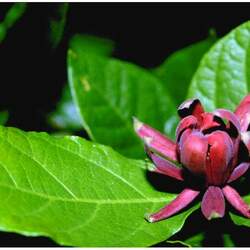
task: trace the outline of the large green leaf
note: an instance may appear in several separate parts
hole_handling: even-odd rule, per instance
[[[135,116],[159,130],[163,131],[165,124],[175,116],[175,109],[170,98],[162,86],[162,84],[155,76],[143,69],[131,64],[114,59],[87,54],[79,54],[73,50],[69,50],[68,59],[68,69],[69,81],[73,98],[75,102],[85,128],[92,140],[111,146],[126,156],[135,157],[143,157],[144,155],[141,143],[135,134],[132,125],[132,116]]]
[[[68,83],[63,89],[61,98],[56,107],[55,111],[49,114],[48,118],[48,122],[52,127],[60,130],[69,131],[75,131],[83,129],[79,115],[76,110],[74,102],[73,102]],[[70,47],[74,49],[79,54],[83,54],[87,53],[95,54],[103,56],[108,56],[112,54],[114,47],[114,43],[110,40],[102,38],[98,38],[93,36],[87,35],[78,34],[74,35],[70,41]]]
[[[184,101],[193,75],[197,69],[197,68],[202,57],[208,50],[216,40],[215,36],[211,36],[205,40],[198,42],[176,52],[169,56],[160,66],[152,71],[163,81],[165,87],[168,92],[172,96],[174,101],[177,106]]]
[[[216,108],[226,108],[232,110],[237,106],[242,98],[249,92],[250,84],[250,22],[246,22],[232,31],[222,39],[219,40],[206,54],[201,61],[199,67],[192,80],[192,83],[190,87],[188,97],[199,97],[208,111],[214,110]]]
[[[187,216],[195,210],[196,206],[162,222],[152,224],[145,221],[143,217],[145,213],[155,211],[175,197],[175,195],[156,191],[146,178],[146,162],[125,158],[108,147],[96,144],[75,136],[59,137],[50,136],[46,133],[26,132],[17,129],[0,127],[0,194],[1,198],[0,209],[0,230],[15,232],[30,236],[44,235],[52,238],[60,244],[80,246],[148,246],[164,240],[180,230]]]

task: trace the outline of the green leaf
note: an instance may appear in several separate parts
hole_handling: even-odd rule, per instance
[[[69,8],[69,4],[67,3],[60,3],[56,9],[56,13],[50,18],[49,25],[50,30],[49,34],[49,38],[51,43],[52,48],[56,48],[59,44],[62,39],[66,22],[67,14]]]
[[[22,17],[25,12],[27,7],[27,3],[14,3],[7,12],[4,18],[4,19],[0,24],[0,42],[2,42],[5,38],[9,29]]]
[[[48,115],[48,123],[54,128],[61,130],[67,131],[71,131],[71,132],[80,130],[83,128],[81,122],[79,115],[76,110],[70,91],[68,83],[63,89],[61,98],[54,111]],[[88,53],[101,55],[103,56],[107,56],[111,55],[114,49],[114,43],[110,40],[102,38],[98,38],[93,36],[77,34],[73,36],[73,37],[70,41],[70,45],[77,53],[82,54]]]
[[[123,154],[130,157],[143,157],[144,155],[142,144],[135,134],[132,125],[132,116],[135,116],[144,122],[163,132],[164,127],[168,120],[176,116],[176,111],[169,96],[165,91],[160,81],[152,74],[141,68],[131,64],[114,59],[87,54],[79,54],[75,51],[71,49],[68,54],[68,74],[72,95],[82,120],[83,125],[92,140],[111,146],[118,151]]]
[[[185,245],[183,246],[192,247],[204,247],[204,241],[206,237],[206,234],[203,232],[199,233],[198,233],[187,239],[184,240],[186,241],[168,241],[166,242],[173,243],[179,243]],[[221,235],[223,242],[223,246],[226,247],[234,247],[235,245],[232,239],[231,238],[230,234],[226,233],[222,233]],[[206,243],[212,244],[209,246],[215,246],[211,240],[211,239]],[[218,232],[219,235],[222,232]],[[206,244],[205,247],[208,247]]]
[[[202,242],[204,239],[204,233],[200,232],[202,233],[198,233],[194,235],[182,242],[182,244],[187,246],[190,247],[202,247]]]
[[[145,221],[144,214],[148,212],[153,212],[160,208],[176,196],[168,193],[156,191],[146,178],[146,162],[138,160],[127,159],[108,147],[90,142],[76,136],[54,137],[44,133],[26,132],[13,128],[0,127],[0,194],[1,198],[0,209],[0,229],[4,231],[16,232],[30,236],[44,235],[50,237],[61,244],[75,246],[135,246],[149,246],[166,239],[181,229],[187,216],[198,207],[196,206],[166,220],[152,224]]]
[[[153,71],[162,81],[168,93],[172,96],[174,101],[177,106],[184,101],[193,75],[197,69],[197,68],[202,57],[214,43],[216,40],[215,36],[211,36],[205,40],[198,42],[176,52],[171,55],[158,67]]]
[[[114,47],[114,42],[108,39],[104,38],[96,37],[91,35],[81,34],[75,34],[70,41],[70,48],[76,52],[79,56],[81,56],[87,53],[89,54],[93,54],[105,56],[109,56],[113,53]]]
[[[223,239],[224,247],[234,247],[235,245],[235,244],[232,239],[230,235],[230,234],[225,233],[224,235],[223,233]]]
[[[244,96],[249,93],[250,77],[250,22],[246,22],[235,29],[223,38],[218,41],[205,55],[201,61],[200,65],[193,78],[189,91],[188,96],[199,98],[203,103],[207,111],[211,111],[217,108],[224,108],[234,110]]]

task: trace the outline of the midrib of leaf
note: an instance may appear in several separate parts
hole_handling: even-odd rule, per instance
[[[100,164],[96,163],[95,161],[91,161],[91,160],[84,157],[80,155],[78,155],[72,151],[64,148],[58,145],[54,144],[47,140],[43,138],[39,138],[54,146],[57,148],[60,148],[65,151],[69,152],[74,155],[81,158],[82,159],[91,163],[103,169],[110,174],[114,176],[118,179],[123,182],[130,187],[139,194],[143,197],[145,197],[146,198],[142,192],[138,190],[138,189],[128,182],[123,178],[118,175],[112,171],[110,169],[106,168]],[[102,148],[102,150],[106,156],[106,154],[105,150],[103,150]],[[75,196],[74,198],[79,198]]]
[[[86,199],[80,198],[78,197],[73,199],[67,198],[58,197],[58,196],[49,195],[37,192],[33,190],[32,191],[18,186],[13,186],[15,187],[6,184],[0,183],[0,186],[6,188],[10,189],[15,191],[15,190],[26,193],[32,195],[38,196],[42,198],[47,199],[50,201],[58,201],[74,203],[87,203],[106,204],[120,204],[141,203],[158,203],[167,202],[169,198],[165,197],[161,197],[157,198],[153,197],[145,197],[145,199],[141,199],[137,198],[133,199],[118,199],[114,200],[108,199]]]
[[[17,185],[13,176],[9,173],[1,162],[0,164],[5,170],[8,174],[12,181],[15,187],[10,186],[2,183],[0,185],[11,189],[15,189],[31,194],[37,195],[48,199],[64,201],[71,202],[94,203],[104,204],[133,203],[153,203],[157,202],[157,203],[166,201],[166,197],[158,198],[152,197],[147,197],[139,190],[123,178],[119,176],[115,173],[106,168],[94,161],[92,161],[80,155],[78,155],[74,152],[61,146],[55,144],[43,138],[39,137],[38,139],[50,144],[57,148],[59,148],[72,154],[99,167],[100,167],[110,174],[114,176],[118,179],[123,182],[135,191],[142,196],[142,199],[115,199],[113,200],[109,199],[105,200],[97,199],[83,199],[75,195],[66,185],[62,183],[62,181],[58,179],[58,177],[53,174],[48,170],[42,166],[40,162],[32,158],[24,152],[10,143],[10,142],[3,137],[0,138],[5,141],[8,145],[24,155],[29,159],[33,161],[44,170],[51,176],[53,177],[55,181],[61,185],[63,185],[64,189],[71,194],[73,199],[58,197],[50,195],[46,195],[41,193],[35,192],[32,188],[32,191],[19,187]],[[106,154],[105,150],[101,150]],[[75,140],[70,140],[75,143]],[[20,133],[21,137],[23,135]]]

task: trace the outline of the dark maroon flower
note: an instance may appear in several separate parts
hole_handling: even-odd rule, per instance
[[[227,201],[245,217],[250,218],[250,207],[245,203],[236,190],[228,185],[243,175],[249,169],[250,135],[250,95],[247,95],[242,101],[234,113],[224,109],[218,109],[211,113],[205,112],[199,100],[197,99],[191,99],[184,102],[178,109],[178,113],[181,119],[176,131],[176,142],[169,139],[156,130],[134,118],[134,128],[139,137],[144,141],[146,152],[153,162],[155,167],[152,171],[172,177],[180,181],[186,181],[187,187],[169,204],[156,213],[150,215],[146,218],[151,222],[162,220],[167,218],[178,212],[190,203],[204,190],[204,193],[201,204],[201,211],[208,220],[219,217],[223,217],[225,212],[225,197]],[[176,164],[181,165],[179,168]]]

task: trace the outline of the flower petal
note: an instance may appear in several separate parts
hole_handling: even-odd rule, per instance
[[[191,115],[190,115],[186,117],[181,120],[176,130],[176,140],[179,141],[181,135],[185,129],[190,128],[194,128],[196,127],[198,122],[196,117]]]
[[[241,134],[241,138],[248,150],[250,153],[250,131],[245,131],[247,132],[242,132]]]
[[[235,168],[234,169],[230,176],[230,177],[227,182],[228,183],[232,182],[239,178],[243,175],[245,174],[248,169],[250,165],[250,163],[249,163],[243,162],[245,163],[242,163]]]
[[[231,170],[231,166],[230,161],[232,161],[234,154],[232,141],[227,133],[222,131],[216,131],[208,135],[206,135],[208,139],[209,148],[207,156],[206,165],[206,169],[207,183],[210,185],[220,185],[224,183],[228,178]]]
[[[235,128],[237,130],[237,134],[239,134],[241,129],[239,120],[238,119],[236,115],[228,110],[224,109],[218,109],[213,112],[214,114],[215,115],[223,119],[227,119]]]
[[[216,128],[223,125],[223,123],[216,121],[214,114],[205,112],[201,115],[202,119],[199,127],[202,132],[206,132],[204,131],[214,128]]]
[[[204,111],[204,110],[199,100],[200,99],[188,99],[180,105],[178,109],[178,113],[181,118],[183,118],[187,116],[191,115],[195,116],[199,121],[201,117],[201,115]]]
[[[250,208],[248,204],[241,198],[239,194],[235,189],[228,185],[222,189],[224,194],[224,195],[230,204],[243,215],[248,218],[250,218]]]
[[[223,194],[220,188],[218,187],[213,186],[209,186],[203,197],[201,205],[201,210],[205,217],[209,220],[210,220],[213,218],[220,218],[224,216],[225,212],[225,202]]]
[[[173,161],[177,161],[177,157],[176,146],[175,142],[174,142],[166,137],[158,131],[145,124],[144,124],[137,119],[133,117],[134,123],[134,127],[135,131],[140,138],[143,139],[144,143],[152,150]]]
[[[199,191],[194,190],[190,189],[186,188],[188,189],[185,189],[171,202],[163,208],[158,212],[150,215],[146,215],[146,219],[150,222],[154,222],[162,220],[167,218],[175,214],[192,202],[198,195],[199,193]]]
[[[180,156],[180,160],[183,165],[193,173],[198,175],[202,175],[205,173],[205,169],[206,159],[208,148],[208,141],[206,137],[200,132],[196,131],[192,131],[190,134],[190,130],[187,130],[182,134],[179,145]]]
[[[237,166],[239,160],[240,154],[239,150],[240,151],[241,138],[240,134],[235,138],[233,138],[231,137],[233,144],[233,151],[234,153],[232,162],[231,166],[231,170]],[[245,152],[246,154],[246,151],[242,151],[241,149],[241,153]]]
[[[150,150],[146,150],[148,155],[152,160],[155,165],[156,168],[151,170],[152,171],[160,173],[174,178],[178,180],[184,181],[183,180],[182,171],[184,170],[176,166],[172,163],[167,160],[164,159],[151,152]]]
[[[241,127],[242,132],[247,131],[250,121],[250,95],[247,95],[241,102],[234,112],[235,114],[238,117]]]

